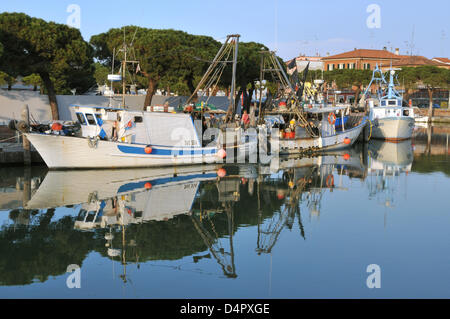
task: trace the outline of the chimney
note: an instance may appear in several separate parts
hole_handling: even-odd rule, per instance
[[[384,51],[387,51],[387,47],[385,45],[383,48]]]
[[[395,51],[395,55],[399,55],[399,48],[396,48]]]

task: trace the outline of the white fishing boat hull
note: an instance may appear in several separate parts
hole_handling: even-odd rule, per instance
[[[279,155],[296,154],[314,151],[323,151],[344,149],[352,146],[357,140],[365,126],[368,120],[364,119],[361,124],[352,128],[328,137],[305,138],[285,139],[279,139]]]
[[[64,169],[117,168],[150,167],[186,165],[208,163],[206,164],[223,162],[223,159],[218,156],[218,147],[205,147],[201,148],[183,147],[176,148],[172,147],[154,146],[150,154],[145,153],[145,145],[135,144],[129,144],[109,141],[95,140],[85,138],[57,135],[52,135],[29,133],[26,136],[36,149],[50,169]]]
[[[410,117],[385,117],[387,118],[375,119],[372,123],[372,129],[371,136],[372,138],[389,140],[393,141],[410,139],[412,136],[415,122],[414,118]]]

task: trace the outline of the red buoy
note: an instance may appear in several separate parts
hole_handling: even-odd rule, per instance
[[[225,169],[224,168],[220,168],[217,172],[217,175],[221,178],[225,177],[227,173]]]
[[[130,128],[131,128],[133,124],[132,121],[129,121],[127,125],[129,129]]]
[[[350,159],[350,155],[347,153],[346,152],[343,156],[344,160],[349,160]]]
[[[152,152],[152,147],[150,146],[146,146],[144,150],[146,154],[151,154]]]
[[[62,124],[55,122],[57,123],[53,123],[51,127],[52,130],[55,131],[61,131],[63,128]]]
[[[152,184],[149,182],[147,182],[144,187],[146,188],[144,189],[151,189],[152,188]]]
[[[217,154],[221,159],[222,157],[222,159],[226,157],[226,151],[224,149],[220,149]]]
[[[351,142],[352,141],[348,138],[345,138],[343,142],[345,142],[343,143],[349,145]]]

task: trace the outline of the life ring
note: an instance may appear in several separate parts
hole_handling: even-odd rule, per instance
[[[336,115],[334,113],[330,112],[328,116],[328,120],[329,124],[334,125],[336,121]]]
[[[326,186],[329,187],[333,187],[334,185],[334,176],[331,174],[329,174],[326,179]]]

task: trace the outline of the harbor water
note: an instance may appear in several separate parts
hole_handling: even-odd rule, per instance
[[[366,144],[357,144],[351,149],[302,158],[297,156],[275,158],[265,165],[253,164],[198,166],[160,169],[48,171],[45,167],[21,168],[0,168],[0,298],[450,298],[450,262],[450,160],[449,143],[450,127],[415,128],[414,139],[399,143],[372,140]],[[377,269],[377,287],[371,286],[373,269]]]

